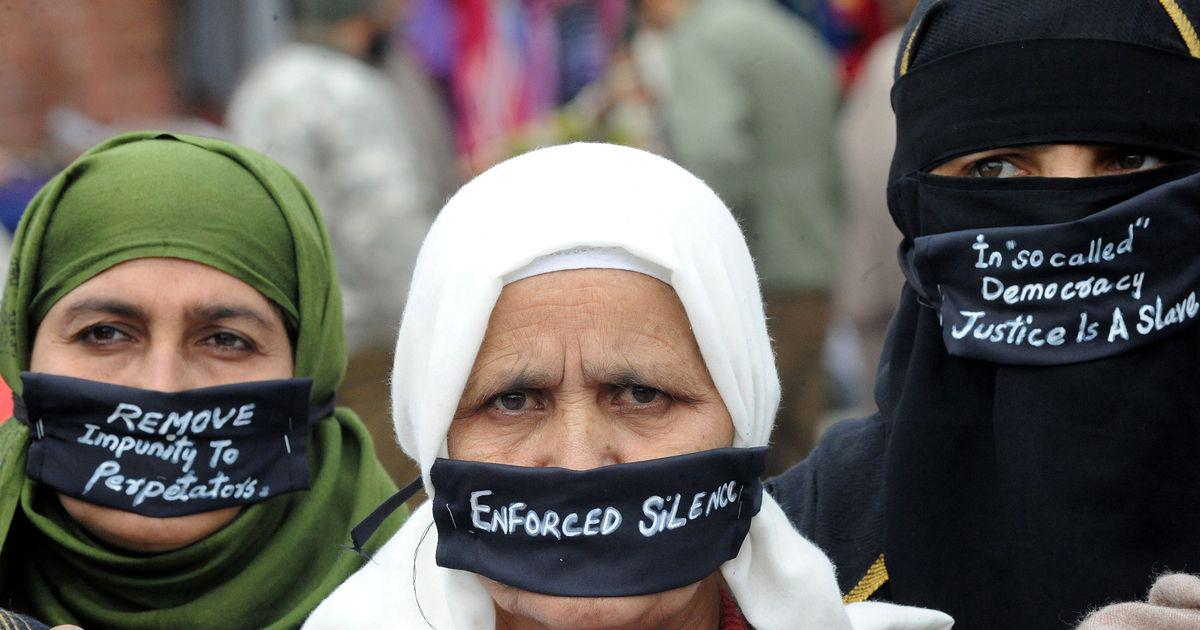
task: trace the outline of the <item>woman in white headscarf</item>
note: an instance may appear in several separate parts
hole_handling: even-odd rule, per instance
[[[611,519],[607,510],[579,511],[577,528],[568,530],[570,505],[582,493],[619,512],[621,495],[704,477],[705,467],[760,472],[780,393],[758,283],[742,233],[721,200],[699,180],[671,162],[635,149],[586,143],[542,149],[504,162],[467,184],[444,208],[423,245],[400,329],[393,382],[394,423],[402,448],[419,463],[426,491],[435,498],[412,515],[402,530],[310,617],[306,627],[949,628],[950,617],[925,610],[883,604],[842,605],[832,566],[820,550],[800,536],[755,479],[721,485],[727,492],[704,512],[704,493],[663,495]],[[483,505],[510,480],[529,495],[524,502]],[[452,479],[489,489],[471,493],[467,511],[453,515],[468,500]],[[654,568],[654,558],[674,558],[677,565]],[[672,495],[685,516],[668,511]],[[729,552],[708,552],[733,541]]]

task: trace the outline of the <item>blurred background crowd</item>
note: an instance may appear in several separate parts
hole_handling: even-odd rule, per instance
[[[722,196],[743,226],[761,277],[785,395],[772,442],[772,473],[802,459],[828,422],[873,411],[872,383],[886,327],[903,281],[894,259],[899,236],[888,214],[884,190],[895,134],[888,97],[900,28],[916,0],[193,0],[0,0],[0,251],[0,263],[25,206],[42,184],[84,150],[120,131],[150,128],[224,137],[265,152],[295,172],[319,201],[332,238],[343,293],[351,364],[338,398],[368,421],[382,461],[400,484],[413,477],[411,466],[392,442],[387,382],[392,347],[417,249],[440,206],[459,185],[499,161],[534,147],[581,140],[616,142],[664,154],[700,176]]]

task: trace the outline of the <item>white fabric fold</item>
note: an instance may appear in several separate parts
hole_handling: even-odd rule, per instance
[[[515,272],[504,275],[502,280],[505,285],[526,278],[558,271],[584,269],[610,269],[632,271],[653,277],[665,283],[670,283],[670,274],[668,270],[638,258],[617,247],[579,247],[539,257]]]
[[[446,435],[499,293],[506,282],[583,262],[585,267],[627,269],[658,277],[673,287],[683,305],[704,360],[734,423],[734,447],[765,446],[769,437],[780,393],[757,277],[741,231],[725,205],[703,182],[667,160],[635,149],[601,144],[576,144],[542,149],[508,160],[477,177],[450,200],[434,224],[419,255],[398,340],[392,384],[394,422],[400,445],[420,466],[426,488],[432,494],[428,473],[436,457],[446,457]],[[867,613],[842,604],[832,565],[820,550],[796,532],[774,500],[766,496],[737,557],[721,566],[724,579],[746,617],[756,629],[948,629],[951,618],[935,611],[873,604]],[[495,627],[493,604],[474,574],[438,567],[434,560],[437,533],[426,503],[368,564],[321,604],[305,627],[430,627],[455,630]]]

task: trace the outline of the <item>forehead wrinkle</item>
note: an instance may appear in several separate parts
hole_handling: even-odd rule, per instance
[[[498,344],[492,344],[492,348],[480,352],[464,389],[464,395],[484,396],[503,391],[522,389],[539,389],[548,387],[561,380],[561,371],[557,372],[544,366],[535,366],[535,357],[516,348],[494,347]]]
[[[549,371],[529,369],[527,366],[516,369],[502,371],[487,375],[479,380],[477,386],[467,388],[473,393],[486,396],[506,391],[527,390],[540,390],[552,388],[561,379]]]
[[[694,391],[704,388],[711,380],[707,367],[689,330],[674,330],[660,322],[640,329],[624,330],[616,339],[607,339],[602,335],[584,335],[583,343],[595,349],[586,360],[581,356],[581,371],[588,380],[594,382],[620,382],[636,375],[640,381],[652,380],[664,385],[671,384]]]
[[[260,312],[256,307],[229,303],[202,303],[193,305],[187,308],[187,318],[192,321],[207,322],[234,320],[248,321],[263,329],[272,329],[272,320],[282,319],[277,316],[273,318],[269,314]],[[272,311],[271,315],[278,315]]]
[[[521,290],[504,289],[493,311],[493,316],[498,311],[503,311],[506,318],[520,317],[531,311],[535,312],[535,319],[543,319],[539,312],[545,309],[564,310],[570,313],[594,304],[599,305],[609,304],[604,298],[605,288],[594,286],[566,286],[564,287],[549,287],[535,290],[535,287],[521,287]]]
[[[505,288],[493,311],[480,357],[501,350],[529,355],[531,363],[539,357],[554,363],[555,370],[585,377],[606,375],[605,381],[628,380],[632,374],[676,384],[708,381],[707,370],[697,350],[685,312],[670,286],[653,279],[654,286],[641,286],[641,276],[631,285],[624,272],[602,271],[603,277],[579,284],[566,281],[597,275],[595,270],[557,273],[524,280]]]
[[[508,359],[523,360],[524,366],[528,367],[537,359],[548,354],[553,354],[553,347],[557,340],[555,335],[549,330],[546,319],[527,321],[501,330],[501,324],[492,323],[489,327],[476,358],[476,369],[490,366],[496,362]]]
[[[636,321],[635,327],[624,330],[620,336],[606,344],[605,351],[616,355],[627,361],[631,358],[642,360],[648,358],[652,361],[667,365],[690,363],[693,358],[699,360],[701,368],[706,369],[691,330],[687,325],[648,317],[642,317]],[[669,356],[671,361],[664,361],[655,356]]]
[[[711,387],[711,377],[701,359],[698,365],[694,365],[686,357],[674,356],[664,359],[648,357],[633,357],[618,351],[609,356],[584,362],[582,370],[586,380],[591,383],[638,384],[667,389],[681,394],[698,396],[701,392]]]
[[[494,341],[532,345],[539,349],[552,340],[562,342],[571,337],[580,338],[599,327],[606,326],[609,318],[621,316],[612,312],[597,311],[592,304],[536,304],[522,307],[518,312],[506,314],[499,324],[505,327],[503,331],[492,329]],[[600,301],[593,305],[602,305]]]
[[[504,288],[493,315],[503,309],[505,319],[515,318],[519,321],[526,316],[538,322],[548,321],[548,314],[555,319],[580,319],[593,318],[597,315],[625,311],[630,309],[613,294],[621,289],[609,283],[574,285],[555,277],[564,274],[568,278],[578,271],[597,271],[593,270],[577,270],[550,274],[520,281],[528,282],[532,281],[536,284]]]
[[[627,357],[618,355],[597,360],[591,360],[583,362],[583,373],[588,382],[607,383],[639,383],[648,385],[673,383],[681,380],[688,381],[686,370],[675,369],[675,364],[667,362],[647,361],[631,361]]]

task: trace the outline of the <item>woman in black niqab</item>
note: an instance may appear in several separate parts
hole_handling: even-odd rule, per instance
[[[908,279],[878,368],[876,416],[835,425],[810,458],[768,485],[802,532],[831,555],[848,599],[875,598],[945,610],[956,619],[956,628],[1070,628],[1089,610],[1113,601],[1141,599],[1160,572],[1200,572],[1200,327],[1187,297],[1200,288],[1200,82],[1200,3],[1195,0],[1060,0],[1034,3],[1003,0],[922,0],[911,20],[900,51],[892,96],[899,136],[888,188],[890,211],[904,235],[899,258]],[[1000,147],[1062,143],[1128,146],[1177,159],[1158,170],[1102,178],[985,180],[933,176],[928,171],[951,158]],[[1013,268],[1020,250],[1041,249],[1047,261],[1039,270]],[[1008,296],[995,294],[996,280],[1023,288]],[[1046,297],[1050,283],[1060,290],[1071,282],[1071,296]],[[1087,297],[1079,295],[1079,283],[1089,278]],[[1078,265],[1067,265],[1071,252],[1082,254]],[[1132,286],[1137,273],[1144,273],[1141,291]],[[1113,285],[1093,292],[1100,277]]]

